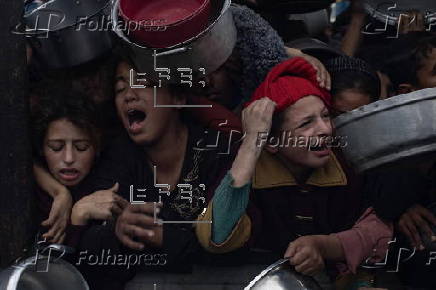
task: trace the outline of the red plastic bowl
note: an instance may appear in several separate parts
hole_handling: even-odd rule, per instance
[[[163,48],[173,46],[189,39],[197,35],[207,27],[211,8],[210,0],[120,0],[120,14],[129,30],[124,32],[128,37],[136,43],[156,48]]]

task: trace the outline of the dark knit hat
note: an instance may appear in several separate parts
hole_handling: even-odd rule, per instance
[[[275,66],[268,74],[265,80],[256,90],[248,104],[256,100],[266,97],[274,101],[277,105],[275,110],[279,112],[284,110],[302,98],[311,95],[317,96],[328,106],[330,106],[331,98],[330,93],[326,90],[318,86],[317,77],[317,73],[313,66],[304,59],[300,57],[294,57]]]
[[[347,56],[341,56],[328,60],[325,64],[326,68],[330,74],[340,73],[346,71],[350,71],[359,72],[364,74],[368,76],[375,81],[379,83],[379,78],[377,74],[368,63],[358,58],[351,57]]]
[[[288,58],[285,49],[283,41],[277,33],[266,20],[252,10],[244,6],[232,5],[231,8],[235,25],[237,29],[237,40],[235,48],[240,57],[242,65],[242,77],[240,89],[242,100],[246,101],[265,78],[267,74],[275,65]]]

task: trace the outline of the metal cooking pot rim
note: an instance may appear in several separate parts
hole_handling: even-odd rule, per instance
[[[37,259],[47,259],[49,256],[40,256],[38,257],[35,255],[25,259],[21,261],[15,262],[17,263],[2,271],[7,271],[9,268],[10,274],[5,284],[0,283],[1,285],[6,286],[5,290],[16,290],[18,286],[25,271],[29,269],[29,267],[35,266]],[[61,259],[55,259],[56,263],[60,263],[59,266],[63,268],[66,267],[65,270],[71,272],[71,274],[78,275],[79,280],[83,287],[86,287],[82,289],[89,289],[88,285],[80,273],[74,266],[67,262]]]
[[[125,36],[123,31],[119,29],[117,24],[118,18],[118,13],[120,0],[112,0],[112,8],[111,14],[112,26],[113,30],[116,34],[118,36],[128,43],[142,49],[162,51],[169,50],[184,46],[189,44],[200,38],[211,30],[229,8],[231,4],[231,0],[225,0],[222,8],[218,16],[204,30],[195,36],[189,39],[182,42],[169,47],[163,48],[158,48],[146,46],[142,46],[132,41]]]
[[[244,290],[249,290],[260,280],[264,277],[272,270],[278,266],[290,261],[287,259],[281,259],[270,265],[254,278],[249,284],[249,285],[244,288]]]
[[[345,113],[335,118],[334,120],[336,128],[342,127],[351,121],[355,121],[361,118],[366,117],[370,115],[375,114],[388,108],[394,108],[400,106],[407,105],[407,104],[435,98],[436,88],[428,88],[406,94],[403,94],[391,97],[387,99],[377,101],[373,103],[368,104]]]

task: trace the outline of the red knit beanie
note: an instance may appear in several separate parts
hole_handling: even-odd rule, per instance
[[[314,67],[304,59],[300,57],[294,57],[275,66],[268,74],[266,78],[256,90],[249,101],[246,106],[256,100],[267,97],[277,103],[276,111],[281,112],[296,102],[303,97],[311,95],[317,96],[328,106],[330,106],[331,100],[331,96],[328,91],[318,86],[317,73]]]

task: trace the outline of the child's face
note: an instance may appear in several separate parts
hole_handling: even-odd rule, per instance
[[[92,167],[96,152],[89,135],[83,130],[79,128],[69,121],[65,119],[60,119],[50,123],[45,137],[43,149],[48,168],[53,177],[65,186],[73,186],[79,184],[88,174]]]
[[[156,104],[168,106],[166,107],[156,107],[154,97],[153,88],[149,86],[144,88],[132,88],[130,82],[130,71],[132,67],[126,63],[122,62],[118,65],[117,72],[117,80],[115,86],[115,102],[119,117],[131,139],[137,144],[142,145],[151,145],[162,140],[162,136],[167,132],[167,128],[172,124],[180,124],[180,119],[179,110],[174,107],[167,107],[170,105],[182,105],[182,103],[173,97],[168,89],[164,87],[158,89],[156,93]]]
[[[419,69],[417,73],[418,87],[417,89],[431,88],[436,87],[436,48],[433,48],[431,52],[428,56],[424,61],[423,66]]]
[[[319,168],[325,165],[329,161],[330,150],[325,142],[320,137],[326,138],[332,135],[332,126],[328,110],[320,98],[312,95],[301,99],[284,111],[284,119],[282,124],[280,130],[289,133],[298,140],[302,140],[303,145],[300,142],[294,143],[294,141],[288,146],[280,147],[277,149],[279,154],[289,163],[307,168]],[[311,140],[318,140],[320,144],[316,148],[307,146],[316,144],[311,144]]]
[[[334,110],[334,115],[338,115],[355,109],[364,105],[371,103],[371,97],[367,94],[363,93],[356,89],[346,89],[334,95],[332,106]]]

